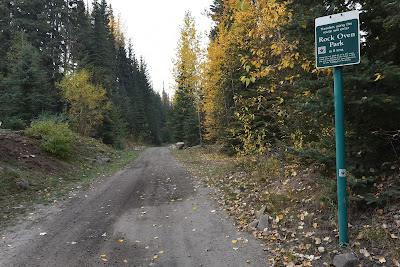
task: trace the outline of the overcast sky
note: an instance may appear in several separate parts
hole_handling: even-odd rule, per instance
[[[191,11],[196,23],[196,29],[200,32],[208,33],[212,24],[211,20],[204,15],[206,9],[208,10],[214,0],[107,0],[107,4],[111,4],[115,17],[120,13],[124,27],[124,31],[126,39],[131,38],[134,50],[138,59],[142,55],[147,64],[153,85],[154,90],[159,92],[162,91],[163,81],[165,82],[165,88],[168,94],[172,95],[173,80],[172,73],[173,65],[172,60],[175,56],[176,52],[177,43],[180,37],[180,30],[184,20],[185,11]]]

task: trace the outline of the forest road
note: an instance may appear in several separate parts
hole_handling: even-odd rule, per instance
[[[42,207],[29,214],[23,223],[0,233],[0,266],[52,266],[181,266],[185,267],[200,266],[268,266],[267,256],[259,242],[246,232],[238,232],[224,210],[221,209],[213,198],[214,191],[201,185],[173,156],[167,148],[148,148],[136,160],[114,175],[94,181],[90,189],[71,192],[68,200],[50,207]]]

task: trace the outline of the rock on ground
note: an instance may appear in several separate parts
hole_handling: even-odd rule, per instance
[[[340,254],[335,256],[333,260],[333,265],[336,267],[356,267],[358,263],[358,259],[357,258],[354,254],[350,253],[346,253],[344,254]]]

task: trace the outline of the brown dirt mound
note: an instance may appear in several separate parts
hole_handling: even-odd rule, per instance
[[[19,166],[31,170],[46,170],[51,173],[56,174],[60,174],[64,172],[67,167],[68,170],[68,163],[63,162],[51,157],[45,153],[40,150],[40,144],[39,140],[31,140],[25,137],[20,133],[0,133],[0,164],[6,164],[14,165],[17,161]]]

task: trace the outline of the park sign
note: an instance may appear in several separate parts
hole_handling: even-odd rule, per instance
[[[315,42],[316,64],[316,68],[323,68],[340,66],[356,64],[360,64],[360,34],[359,11],[356,10],[328,16],[316,18],[315,21]]]
[[[315,19],[315,42],[316,68],[322,68],[333,67],[334,85],[335,119],[336,159],[337,178],[338,212],[339,243],[341,247],[347,246],[348,242],[347,189],[347,174],[345,156],[345,138],[344,111],[343,66],[360,63],[360,32],[359,11],[350,11],[342,13],[318,18]]]

